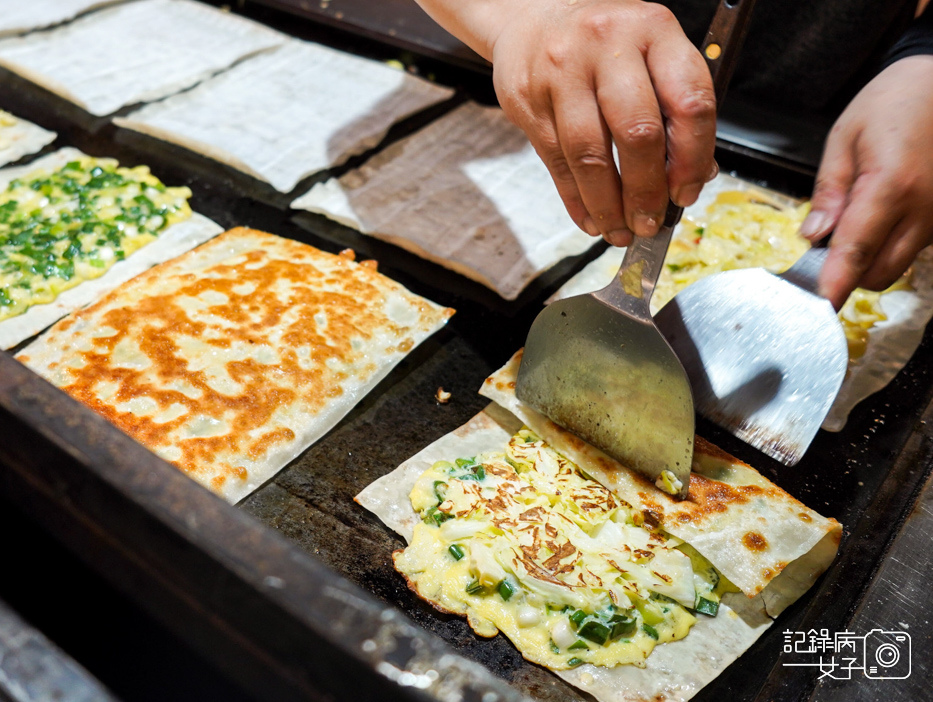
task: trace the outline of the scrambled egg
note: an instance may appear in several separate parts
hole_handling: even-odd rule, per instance
[[[117,262],[154,240],[166,227],[190,217],[191,211],[187,201],[192,195],[188,188],[167,188],[144,165],[131,169],[118,166],[115,160],[84,157],[50,173],[39,170],[14,180],[0,194],[0,321],[21,314],[31,305],[51,302],[62,292],[85,280],[99,277]]]
[[[653,311],[660,309],[678,292],[697,280],[711,274],[734,269],[760,267],[775,273],[783,272],[792,266],[811,245],[797,233],[809,210],[809,202],[793,207],[772,200],[762,192],[728,191],[719,194],[713,204],[708,207],[706,220],[700,221],[684,218],[674,235],[652,302]],[[848,342],[850,365],[864,354],[868,343],[868,331],[875,323],[887,319],[879,302],[883,293],[857,289],[838,313]],[[890,289],[910,289],[908,273]]]
[[[466,615],[477,634],[490,637],[503,630],[527,659],[554,669],[564,669],[587,663],[608,666],[631,664],[642,667],[655,645],[685,638],[698,615],[716,615],[721,594],[735,588],[690,546],[645,522],[644,514],[622,502],[527,429],[520,430],[502,452],[438,462],[418,479],[409,499],[422,518],[407,549],[395,553],[395,565],[420,595],[444,610]]]

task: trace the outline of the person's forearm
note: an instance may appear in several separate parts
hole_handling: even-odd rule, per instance
[[[504,16],[515,15],[528,0],[416,0],[421,7],[441,26],[487,60],[492,61],[492,51]]]

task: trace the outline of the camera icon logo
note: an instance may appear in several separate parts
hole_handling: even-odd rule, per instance
[[[864,647],[863,652],[864,675],[869,678],[876,679],[907,679],[911,674],[911,636],[905,632],[899,631],[887,631],[880,629],[873,629],[864,636],[863,643]]]

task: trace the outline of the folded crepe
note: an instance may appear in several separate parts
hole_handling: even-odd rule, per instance
[[[586,663],[553,672],[602,701],[687,700],[741,655],[788,605],[800,597],[828,567],[836,552],[841,534],[840,523],[817,514],[743,463],[698,437],[688,500],[678,502],[646,480],[517,401],[513,392],[521,353],[486,381],[480,393],[496,401],[464,426],[443,437],[361,492],[355,499],[410,542],[422,517],[413,508],[409,496],[421,475],[438,461],[448,461],[501,448],[523,424],[574,464],[675,539],[681,539],[705,558],[741,592],[724,592],[717,616],[698,615],[686,638],[656,646],[641,668],[634,665],[599,666]],[[439,607],[441,602],[419,591],[417,577],[406,576],[414,590]],[[476,612],[460,611],[479,632]]]

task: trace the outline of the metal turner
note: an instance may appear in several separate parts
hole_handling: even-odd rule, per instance
[[[652,238],[639,237],[628,247],[619,272],[610,285],[599,291],[554,302],[537,316],[528,334],[515,390],[519,399],[629,467],[649,477],[657,486],[682,498],[687,496],[693,451],[695,416],[690,383],[679,358],[654,324],[648,308],[672,234],[684,210],[670,203],[660,232]],[[718,103],[721,103],[746,32],[754,0],[721,0],[701,50],[710,68]]]

